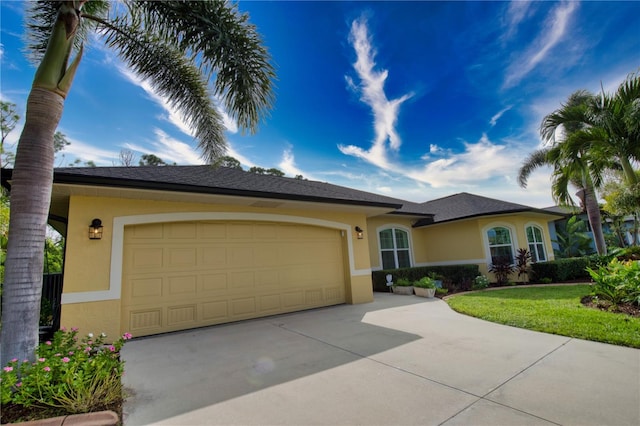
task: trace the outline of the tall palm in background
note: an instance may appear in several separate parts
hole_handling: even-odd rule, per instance
[[[640,162],[640,73],[631,73],[612,95],[602,92],[601,96],[595,97],[595,102],[591,109],[592,116],[591,121],[593,127],[589,129],[602,129],[601,133],[595,137],[589,137],[589,132],[585,132],[585,137],[577,141],[578,144],[588,141],[590,149],[603,156],[614,158],[621,167],[628,185],[633,186],[638,185],[639,181],[634,165]]]
[[[274,70],[262,41],[246,15],[240,14],[235,6],[223,1],[136,1],[110,2],[101,0],[33,1],[26,14],[26,28],[29,39],[28,48],[38,67],[27,103],[24,128],[18,144],[11,185],[11,208],[8,247],[2,305],[1,361],[3,365],[12,358],[32,359],[38,340],[38,323],[43,265],[43,254],[53,175],[54,134],[62,114],[64,103],[82,56],[83,44],[94,31],[137,74],[151,83],[157,93],[168,99],[173,106],[182,112],[187,123],[192,127],[205,161],[212,163],[225,152],[224,125],[213,98],[217,97],[222,106],[242,128],[253,132],[272,104],[272,84]]]
[[[526,158],[519,171],[518,179],[519,185],[526,188],[529,175],[536,169],[545,166],[551,166],[553,170],[551,178],[552,188],[552,195],[556,203],[563,205],[571,205],[575,204],[569,192],[570,184],[577,189],[591,226],[598,254],[606,254],[606,249],[599,206],[597,201],[596,188],[602,184],[602,172],[606,168],[604,162],[598,157],[592,156],[585,145],[581,146],[576,143],[569,146],[569,139],[589,128],[589,106],[593,101],[593,95],[588,92],[580,90],[572,94],[566,103],[557,110],[543,118],[540,129],[541,138],[549,145],[535,151]],[[614,166],[610,163],[606,163],[607,166]]]

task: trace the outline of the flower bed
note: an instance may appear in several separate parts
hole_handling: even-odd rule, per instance
[[[29,420],[71,414],[95,412],[119,407],[122,401],[122,386],[121,379],[124,369],[124,363],[120,358],[120,350],[131,335],[126,333],[111,344],[104,344],[106,335],[102,334],[96,337],[91,333],[79,341],[76,328],[68,332],[63,329],[55,333],[53,339],[39,345],[36,352],[34,361],[12,359],[0,372],[0,393],[2,405],[2,423]]]

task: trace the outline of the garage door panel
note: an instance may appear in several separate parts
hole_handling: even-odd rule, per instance
[[[161,248],[156,248],[152,246],[137,246],[132,248],[132,253],[128,258],[131,262],[129,266],[137,270],[144,269],[154,269],[161,268],[164,263],[164,250]]]
[[[231,303],[232,316],[244,316],[249,315],[253,316],[256,312],[256,302],[255,297],[243,297],[245,298],[233,299]]]
[[[212,322],[218,321],[222,322],[229,317],[229,309],[227,300],[220,300],[216,301],[211,301],[202,303],[202,317],[203,321],[208,322]]]
[[[191,328],[198,325],[197,318],[197,308],[196,304],[188,304],[190,305],[176,306],[172,306],[167,309],[167,325],[170,327],[179,326],[187,328]]]
[[[281,281],[279,271],[274,269],[275,270],[259,270],[255,272],[255,283],[256,287],[262,290],[277,290],[279,286]]]
[[[304,306],[304,291],[296,291],[294,292],[287,292],[282,295],[283,304],[284,308],[298,308]]]
[[[316,305],[320,305],[324,300],[323,294],[323,290],[321,289],[312,289],[314,290],[309,290],[305,291],[305,304],[308,305],[314,306]]]
[[[230,284],[228,288],[229,292],[239,292],[244,293],[248,289],[252,289],[255,285],[255,279],[253,271],[235,271],[228,274]]]
[[[259,240],[273,241],[278,238],[278,226],[274,224],[255,224],[253,228],[253,233],[254,239]]]
[[[345,299],[344,289],[343,285],[338,287],[329,287],[325,289],[325,295],[326,301],[332,303],[332,302],[339,303]]]
[[[146,225],[126,227],[123,264],[122,323],[123,331],[129,331],[139,336],[221,323],[341,303],[345,302],[344,273],[342,239],[339,231],[319,227],[261,222],[250,223],[216,222],[189,222]]]
[[[197,252],[196,248],[193,247],[189,248],[170,248],[166,249],[167,254],[168,258],[168,262],[167,267],[174,268],[193,267],[197,265]]]
[[[260,311],[264,312],[277,311],[281,308],[281,298],[279,294],[271,294],[267,295],[264,295],[259,298],[259,307]]]
[[[193,239],[197,238],[197,229],[198,231],[197,223],[189,222],[184,222],[182,223],[175,223],[169,227],[165,227],[166,233],[167,238],[177,240]]]
[[[204,240],[225,240],[227,237],[227,227],[225,223],[208,223],[204,222],[198,224],[198,235],[199,239]]]
[[[227,224],[227,237],[232,240],[236,240],[240,239],[251,240],[253,239],[253,225],[244,223],[237,223],[233,224]]]
[[[151,334],[149,331],[159,332],[162,328],[162,308],[153,308],[155,309],[139,310],[134,310],[129,313],[130,332],[135,335],[142,335]]]
[[[129,234],[130,239],[135,240],[143,240],[152,239],[156,240],[158,239],[162,239],[164,235],[164,228],[162,224],[147,224],[143,225],[139,225],[132,228]]]
[[[168,278],[168,295],[169,297],[178,295],[182,297],[197,297],[197,276],[193,275],[191,276],[174,276]]]
[[[277,265],[280,263],[280,257],[277,248],[276,244],[261,244],[253,248],[253,267],[261,267]]]
[[[210,293],[218,293],[222,291],[226,291],[228,287],[227,282],[227,273],[219,273],[217,274],[206,274],[201,276],[202,282],[202,289],[201,291],[203,295]]]
[[[253,248],[245,246],[235,246],[227,248],[228,257],[227,266],[233,268],[249,268],[253,267],[254,262],[253,253]]]
[[[227,263],[227,251],[225,247],[211,246],[200,248],[202,262],[201,260],[200,266],[204,268],[222,268],[226,267]]]

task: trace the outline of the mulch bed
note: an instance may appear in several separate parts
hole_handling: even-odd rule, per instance
[[[3,405],[0,414],[0,423],[2,424],[23,422],[25,421],[38,420],[68,415],[70,415],[63,410],[47,407],[25,407],[21,405],[10,404],[8,405]],[[120,420],[119,424],[122,425],[122,405],[123,401],[119,401],[112,404],[102,406],[100,407],[95,407],[95,411],[111,410],[118,414]]]
[[[633,317],[640,318],[640,306],[629,303],[623,303],[616,305],[609,301],[601,300],[593,296],[586,296],[581,299],[581,303],[585,306],[592,308],[615,313],[625,314]]]

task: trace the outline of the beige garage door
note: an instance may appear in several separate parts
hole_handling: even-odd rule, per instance
[[[337,230],[303,225],[257,222],[178,222],[130,226],[125,228],[122,294],[122,328],[136,336],[148,335],[343,303],[345,302],[345,274],[341,233]]]

